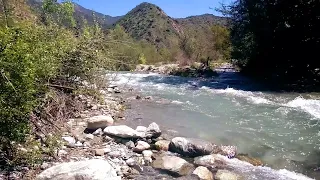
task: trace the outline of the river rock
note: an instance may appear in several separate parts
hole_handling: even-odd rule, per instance
[[[125,138],[140,138],[142,137],[141,133],[140,133],[133,129],[125,125],[121,125],[117,126],[109,126],[104,129],[104,133],[118,137]]]
[[[86,134],[85,137],[85,139],[89,140],[93,140],[94,139],[94,135],[92,134]]]
[[[169,149],[169,147],[170,141],[166,140],[160,140],[156,142],[155,145],[156,149],[160,151],[163,150],[164,151],[168,151]]]
[[[223,159],[218,156],[214,154],[210,154],[212,155],[208,155],[200,157],[196,157],[194,160],[194,164],[198,165],[199,166],[212,167],[216,168],[214,167],[223,167],[227,164],[226,163]]]
[[[149,164],[152,163],[152,158],[153,152],[150,150],[145,150],[142,152],[145,162]]]
[[[215,176],[215,179],[218,180],[243,180],[243,178],[241,176],[227,170],[218,170]]]
[[[121,178],[117,176],[116,172],[112,166],[106,161],[104,160],[94,159],[92,160],[83,161],[64,163],[60,164],[52,167],[44,171],[40,174],[37,176],[36,180],[66,180],[66,179],[70,180],[85,179],[104,180],[108,179],[109,180],[120,180]]]
[[[71,147],[75,147],[74,146],[76,142],[75,138],[74,138],[70,136],[65,136],[61,138],[66,142],[67,142],[67,146]]]
[[[193,174],[197,175],[201,180],[213,180],[213,175],[209,169],[205,167],[201,166],[197,167],[193,172]]]
[[[104,149],[95,149],[94,152],[96,156],[103,156],[105,153]]]
[[[155,168],[167,171],[175,175],[182,176],[186,175],[191,174],[192,170],[194,169],[192,164],[189,163],[185,160],[179,157],[173,156],[169,156],[165,155],[157,158],[153,161],[152,166]]]
[[[224,145],[220,146],[220,154],[221,154],[228,157],[228,158],[232,158],[236,156],[237,148],[236,146],[222,146]]]
[[[194,157],[206,155],[210,154],[215,151],[218,147],[215,145],[209,142],[202,140],[198,139],[179,137],[177,137],[172,139],[169,145],[169,151],[173,152],[178,153],[185,156]]]
[[[105,127],[113,125],[114,121],[112,117],[109,115],[102,115],[98,116],[95,116],[88,119],[87,124],[87,128],[90,129],[95,130],[101,128],[105,128]]]
[[[146,131],[146,137],[149,138],[157,138],[161,135],[161,131],[158,125],[158,123],[157,125],[154,121],[153,123],[151,123],[148,127]]]
[[[137,126],[136,131],[141,132],[146,132],[147,131],[147,127],[143,126]]]
[[[262,161],[261,160],[257,158],[250,157],[247,155],[243,154],[239,154],[234,157],[238,159],[239,159],[239,160],[247,162],[255,166],[262,166],[264,165]]]
[[[129,142],[125,142],[125,146],[130,149],[133,149],[135,146],[133,141],[127,141]]]
[[[103,133],[103,132],[101,128],[100,128],[96,130],[91,134],[95,136],[96,136],[104,134]]]
[[[150,145],[146,142],[142,141],[138,141],[136,147],[135,146],[134,151],[139,152],[141,152],[145,150],[150,148]]]

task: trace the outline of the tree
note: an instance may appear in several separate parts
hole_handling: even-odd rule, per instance
[[[297,83],[302,82],[319,84],[319,78],[320,74],[319,70],[320,64],[318,60],[314,59],[317,55],[317,50],[319,47],[320,36],[318,32],[320,2],[316,0],[282,0],[278,1],[274,0],[238,0],[228,6],[224,6],[226,14],[230,17],[231,27],[231,38],[233,46],[232,56],[237,60],[237,64],[241,67],[244,72],[260,76],[268,79],[274,77],[284,82]]]

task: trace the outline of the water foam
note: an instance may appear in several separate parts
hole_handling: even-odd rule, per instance
[[[305,99],[301,97],[298,97],[293,100],[283,105],[294,108],[297,108],[303,111],[308,113],[314,117],[314,118],[319,119],[320,119],[320,100],[309,99]]]
[[[286,170],[287,169],[275,170],[269,167],[255,166],[252,165],[248,163],[235,158],[233,159],[229,159],[226,157],[221,155],[217,155],[218,159],[223,159],[227,164],[228,167],[231,167],[232,170],[246,177],[246,179],[251,180],[259,180],[263,179],[267,180],[267,179],[288,180],[312,180],[312,179],[304,175]]]

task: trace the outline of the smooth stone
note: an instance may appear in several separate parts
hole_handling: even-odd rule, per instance
[[[103,156],[105,153],[104,149],[96,149],[94,150],[95,156]]]
[[[90,117],[87,122],[87,128],[90,129],[97,130],[95,129],[103,128],[113,125],[114,121],[113,118],[109,115],[102,115],[98,116]]]
[[[169,145],[169,151],[173,152],[178,153],[184,156],[195,157],[199,156],[208,155],[217,150],[218,148],[219,147],[209,142],[203,140],[191,138],[177,137],[176,137],[172,139]]]
[[[113,152],[109,152],[108,155],[113,158],[117,158],[121,156],[121,152],[117,151],[111,151]]]
[[[146,131],[146,137],[149,138],[157,138],[161,135],[161,131],[159,125],[154,122],[152,123],[148,126],[148,127]]]
[[[135,146],[134,151],[139,152],[141,152],[150,148],[150,145],[146,142],[142,141],[138,141],[136,147]]]
[[[91,134],[95,136],[96,136],[104,134],[103,133],[103,132],[101,128],[100,128],[96,130]]]
[[[223,167],[227,164],[226,163],[223,159],[218,156],[214,154],[210,155],[208,155],[200,157],[196,157],[194,160],[194,164],[198,165],[199,166],[212,167],[216,168],[214,167]]]
[[[62,139],[69,144],[66,145],[73,147],[76,142],[75,138],[74,138],[70,136],[63,136]]]
[[[73,145],[76,147],[83,147],[83,144],[79,141],[78,141]]]
[[[137,164],[135,160],[132,158],[128,158],[130,159],[126,160],[126,164],[131,167]]]
[[[152,163],[152,158],[153,152],[150,150],[146,150],[142,151],[143,156],[146,163],[147,162],[148,164]]]
[[[141,132],[146,132],[147,131],[147,127],[143,126],[137,126],[136,131]]]
[[[186,175],[191,174],[192,170],[194,169],[193,165],[189,163],[185,160],[179,157],[173,156],[166,156],[166,155],[161,157],[155,158],[157,159],[153,161],[152,166],[155,168],[167,171],[175,175],[181,176],[185,176]]]
[[[125,146],[130,149],[133,149],[135,146],[133,141],[129,141],[125,143]]]
[[[82,179],[107,180],[105,179],[112,180],[120,180],[121,178],[117,176],[115,169],[106,161],[104,160],[95,159],[91,160],[83,161],[64,163],[60,164],[52,167],[46,170],[39,174],[36,178],[36,180],[73,180]]]
[[[121,125],[117,126],[111,126],[107,127],[104,129],[104,133],[118,137],[125,138],[141,138],[141,133],[140,133],[133,129],[125,125]]]
[[[241,176],[227,170],[218,170],[215,176],[215,179],[218,180],[243,180],[243,178]]]
[[[197,167],[193,172],[193,174],[197,175],[201,180],[213,180],[213,175],[211,171],[209,171],[209,169],[205,167],[201,166]]]
[[[168,151],[169,149],[169,147],[170,141],[166,140],[160,140],[156,142],[155,145],[156,149],[160,151],[162,150],[163,151]]]

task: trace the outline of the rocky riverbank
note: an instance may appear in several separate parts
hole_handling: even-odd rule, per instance
[[[218,75],[216,71],[213,70],[208,67],[203,66],[201,63],[196,63],[190,66],[181,66],[178,64],[167,64],[158,66],[154,65],[145,65],[141,64],[136,67],[135,71],[140,72],[151,72],[163,74],[179,76],[186,77],[195,77],[208,78],[213,77]]]
[[[128,100],[121,95],[121,91],[115,86],[110,86],[108,89],[100,91],[103,95],[103,103],[98,103],[91,98],[81,95],[78,97],[86,106],[85,110],[80,113],[78,117],[71,119],[67,122],[67,127],[61,138],[63,145],[56,150],[57,158],[49,161],[47,160],[41,164],[36,172],[36,180],[77,179],[156,179],[160,178],[171,179],[218,179],[222,180],[237,179],[243,179],[244,177],[232,171],[225,158],[233,158],[237,155],[235,146],[221,146],[204,140],[181,137],[173,137],[165,135],[158,124],[152,123],[147,127],[142,126],[132,127],[123,124],[124,116],[123,117],[124,103]],[[141,97],[137,96],[136,99],[151,101],[152,97]],[[9,179],[19,179],[19,172],[13,174]]]

